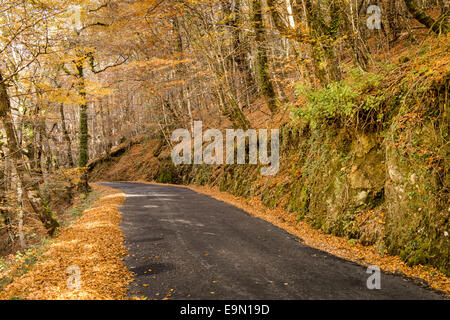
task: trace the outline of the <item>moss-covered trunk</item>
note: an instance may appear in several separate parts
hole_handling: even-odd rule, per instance
[[[444,13],[440,19],[435,20],[426,14],[417,4],[415,0],[405,0],[405,4],[409,11],[415,19],[437,34],[441,32],[446,33],[448,32],[449,28],[447,24],[447,20],[446,15],[449,15],[448,11]]]
[[[81,62],[77,64],[77,74],[79,82],[78,87],[78,91],[82,101],[79,106],[79,159],[78,163],[80,170],[81,168],[82,173],[79,185],[79,190],[84,193],[88,193],[90,189],[88,183],[87,165],[89,158],[89,148],[88,141],[89,137],[88,128],[88,115],[87,111],[88,109],[86,99],[86,91],[85,87],[83,61],[81,58]]]
[[[258,85],[269,108],[272,114],[276,113],[278,109],[275,92],[270,75],[267,51],[267,44],[265,31],[263,21],[261,0],[251,0],[252,10],[252,23],[255,34],[256,50],[256,74]]]

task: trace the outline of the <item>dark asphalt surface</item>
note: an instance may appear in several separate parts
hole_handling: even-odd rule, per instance
[[[251,216],[237,208],[186,188],[123,182],[101,183],[122,190],[128,195],[121,210],[123,217],[122,226],[130,256],[125,259],[125,263],[136,275],[136,281],[130,285],[130,295],[146,296],[151,299],[163,299],[170,291],[170,299],[266,299],[270,300],[285,299],[442,299],[440,295],[397,276],[381,274],[381,290],[367,290],[366,282],[370,274],[366,273],[367,268],[301,244],[297,238],[263,220]]]

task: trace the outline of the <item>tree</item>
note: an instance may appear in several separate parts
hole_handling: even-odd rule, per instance
[[[272,114],[276,113],[278,109],[275,91],[270,76],[267,51],[267,44],[263,20],[261,0],[251,0],[252,12],[252,19],[251,19],[255,35],[256,51],[257,51],[255,60],[256,68],[256,73],[259,87]]]
[[[7,146],[15,168],[20,184],[24,190],[23,195],[24,199],[38,216],[40,220],[44,225],[50,235],[53,235],[56,229],[59,225],[56,219],[50,210],[43,205],[38,184],[32,177],[24,159],[23,153],[18,143],[13,123],[13,119],[11,113],[11,106],[7,91],[7,86],[0,71],[0,120],[6,133],[7,142]]]
[[[97,20],[98,18],[95,14],[93,17],[89,16],[89,12],[97,13],[101,10],[108,7],[108,2],[92,9],[88,7],[84,9],[88,15],[84,20],[79,22],[81,25],[75,27],[73,30],[75,34],[71,40],[70,46],[75,46],[75,53],[72,62],[72,70],[69,70],[63,62],[60,67],[66,74],[75,78],[75,86],[80,98],[79,109],[79,143],[78,166],[83,173],[78,186],[81,191],[86,194],[90,191],[88,180],[87,166],[89,159],[89,137],[88,114],[88,105],[85,79],[86,67],[89,67],[91,72],[95,74],[101,73],[109,69],[125,63],[129,59],[121,55],[115,62],[102,68],[96,65],[94,49],[84,46],[83,45],[86,39],[83,39],[83,34],[93,28],[98,27],[108,27],[111,25]]]

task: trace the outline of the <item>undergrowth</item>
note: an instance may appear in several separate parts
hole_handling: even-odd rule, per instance
[[[35,263],[41,259],[46,259],[43,255],[45,251],[55,240],[48,238],[43,238],[40,243],[28,246],[26,249],[17,252],[12,259],[0,258],[0,291],[9,284],[16,278],[25,274],[33,267]],[[87,195],[87,197],[82,199],[77,203],[65,211],[66,220],[62,223],[62,227],[67,227],[74,223],[77,219],[81,217],[84,211],[89,209],[95,201],[99,199],[102,193],[92,192]],[[20,299],[20,297],[15,297],[16,299]]]

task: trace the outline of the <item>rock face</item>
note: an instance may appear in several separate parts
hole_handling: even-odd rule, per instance
[[[361,189],[365,189],[369,190],[374,189],[380,190],[384,184],[385,178],[385,168],[383,155],[379,147],[376,142],[376,137],[374,134],[370,135],[366,135],[360,134],[352,144],[351,152],[354,156],[354,163],[352,166],[348,177],[351,188],[356,190]]]
[[[359,133],[351,135],[340,129],[312,130],[302,128],[284,127],[281,131],[281,166],[278,175],[271,177],[259,177],[259,167],[247,165],[235,166],[196,166],[183,169],[181,174],[185,183],[191,183],[219,185],[222,190],[241,196],[258,196],[268,207],[281,206],[297,215],[299,219],[306,219],[325,232],[358,240],[364,244],[376,244],[379,250],[399,255],[410,264],[426,263],[434,265],[449,274],[449,237],[444,235],[449,232],[449,212],[445,188],[434,171],[436,164],[430,167],[428,158],[411,158],[411,154],[402,154],[401,147],[395,141],[398,128],[393,124],[390,139],[375,133]],[[432,148],[439,144],[426,137],[421,129],[414,128],[414,134],[410,130],[400,133],[415,141],[418,147]]]
[[[386,190],[386,199],[387,211],[385,241],[388,251],[399,255],[410,264],[425,264],[432,261],[448,273],[449,266],[450,240],[444,235],[449,229],[450,212],[448,206],[448,181],[444,182],[446,161],[445,156],[440,155],[439,141],[435,138],[441,136],[433,123],[422,123],[411,130],[411,127],[399,129],[394,125],[386,142],[386,169],[387,173]]]

